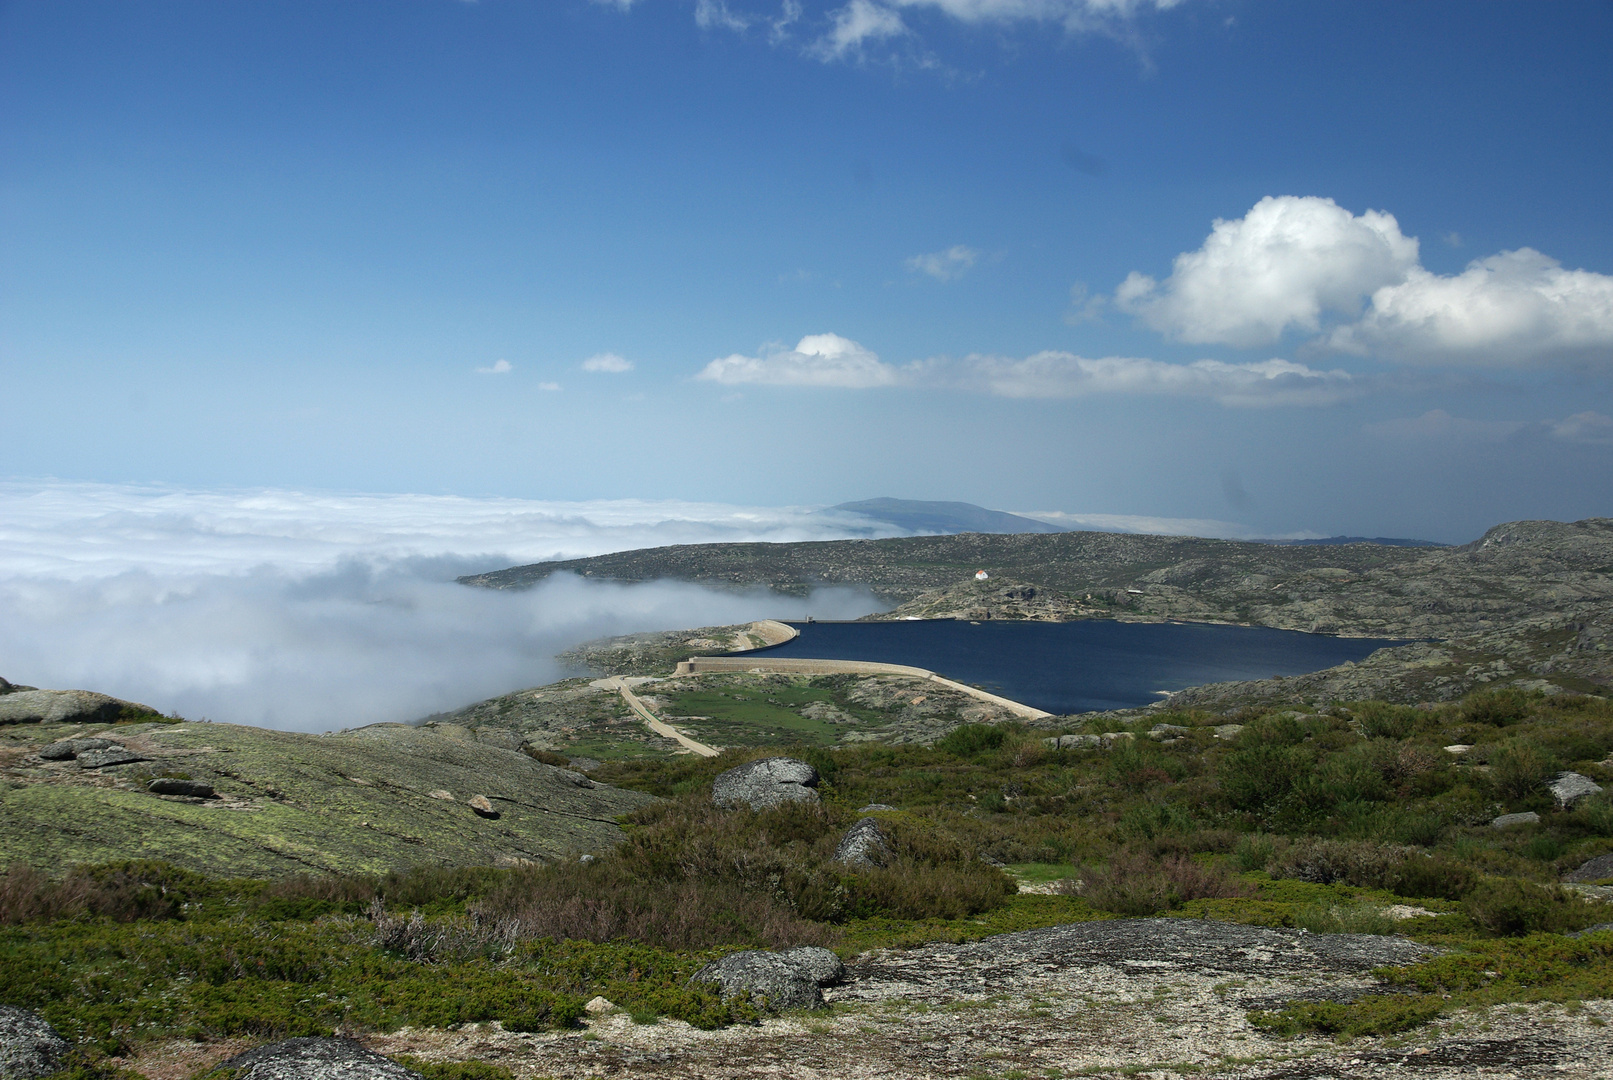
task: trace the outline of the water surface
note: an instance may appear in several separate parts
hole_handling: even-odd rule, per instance
[[[1265,628],[1189,623],[1127,623],[1108,620],[1061,622],[927,620],[867,623],[793,623],[800,637],[764,651],[770,656],[873,661],[918,666],[1056,714],[1136,707],[1159,700],[1161,691],[1174,691],[1201,684],[1300,675],[1364,658],[1377,649],[1406,643],[1398,640],[1336,637]]]

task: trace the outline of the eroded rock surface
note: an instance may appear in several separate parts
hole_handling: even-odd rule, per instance
[[[837,846],[833,856],[834,860],[855,867],[872,867],[883,866],[893,853],[889,843],[876,818],[866,817],[859,820],[849,828]]]
[[[745,997],[756,1007],[776,1011],[788,1009],[815,1009],[823,1006],[823,996],[817,981],[804,964],[793,963],[780,954],[763,951],[746,951],[728,955],[702,968],[691,977],[691,983],[707,982],[718,985],[724,998]]]
[[[1613,1074],[1613,1045],[1605,1036],[1613,1002],[1587,1000],[1577,1012],[1549,1004],[1500,1006],[1456,1015],[1398,1037],[1340,1043],[1320,1036],[1273,1037],[1248,1023],[1247,1012],[1299,999],[1349,1000],[1385,990],[1369,969],[1413,962],[1433,950],[1400,938],[1306,933],[1193,920],[1150,919],[1097,922],[997,936],[970,944],[934,944],[911,950],[875,952],[851,961],[846,984],[823,991],[830,1010],[706,1032],[672,1020],[643,1026],[620,1014],[598,1016],[583,1034],[521,1035],[471,1026],[452,1032],[402,1032],[372,1040],[379,1050],[447,1060],[482,1060],[508,1067],[523,1080],[609,1076],[626,1080],[696,1076],[718,1080],[772,1080],[784,1076],[823,1080],[948,1080],[989,1076],[1197,1077],[1203,1080],[1351,1080],[1409,1075],[1417,1080],[1493,1080],[1543,1077],[1597,1080]]]
[[[51,1074],[62,1068],[72,1046],[38,1014],[16,1007],[0,1005],[0,1080],[31,1080]]]
[[[128,713],[155,715],[155,709],[96,692],[81,690],[48,690],[32,689],[0,694],[0,723],[102,723],[116,721]]]
[[[816,769],[806,762],[786,757],[773,757],[751,761],[719,774],[713,782],[713,802],[719,806],[732,808],[745,805],[755,810],[762,810],[792,801],[817,801],[819,776]]]
[[[425,1080],[421,1075],[349,1039],[307,1037],[288,1039],[262,1046],[224,1061],[220,1067],[235,1070],[235,1080]]]

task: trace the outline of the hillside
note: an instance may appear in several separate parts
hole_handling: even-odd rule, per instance
[[[645,795],[593,783],[579,774],[539,762],[518,751],[519,741],[499,746],[452,725],[379,725],[323,736],[208,723],[0,724],[0,863],[52,867],[136,857],[161,859],[203,873],[276,878],[303,872],[379,873],[414,866],[507,865],[608,848],[622,836],[613,819],[651,800]],[[38,751],[60,740],[104,739],[126,762],[100,765],[97,758],[47,760]],[[147,783],[158,776],[203,782],[215,791],[207,798],[152,794]],[[470,802],[480,795],[492,813],[479,813]]]

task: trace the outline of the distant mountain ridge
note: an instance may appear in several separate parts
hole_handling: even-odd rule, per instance
[[[1334,536],[1323,538],[1295,539],[1276,539],[1262,540],[1257,542],[1288,546],[1330,546],[1352,544],[1372,544],[1382,546],[1420,548],[1434,548],[1451,546],[1440,542],[1417,539],[1399,538],[1347,536]]]
[[[910,500],[882,497],[873,499],[839,504],[824,512],[852,513],[911,531],[943,534],[976,533],[998,534],[1061,533],[1067,530],[1057,525],[963,502]]]

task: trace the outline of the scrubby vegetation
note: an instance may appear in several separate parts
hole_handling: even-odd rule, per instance
[[[1613,801],[1602,794],[1559,809],[1544,783],[1570,768],[1613,787],[1613,705],[1600,698],[1501,691],[1446,705],[1413,708],[1369,702],[1317,712],[1151,715],[1117,734],[1108,722],[1085,730],[1112,734],[1098,747],[1057,750],[1040,728],[962,726],[931,747],[872,744],[793,750],[820,770],[822,801],[757,812],[716,810],[708,798],[714,775],[765,750],[730,751],[714,759],[609,762],[594,778],[663,797],[624,819],[626,841],[600,857],[510,868],[418,869],[377,877],[304,877],[272,882],[210,879],[155,862],[77,868],[58,876],[16,865],[0,879],[0,1001],[37,1009],[66,1033],[113,1053],[167,1035],[283,1035],[496,1019],[518,1031],[574,1024],[588,998],[601,993],[637,1016],[672,1015],[708,1027],[748,1017],[748,1007],[686,984],[690,973],[724,949],[819,944],[851,951],[1097,918],[1175,913],[1326,932],[1407,933],[1453,950],[1430,962],[1381,973],[1393,993],[1345,1003],[1301,1004],[1256,1018],[1274,1032],[1306,1028],[1347,1035],[1398,1030],[1464,1004],[1613,995],[1613,933],[1563,936],[1613,919],[1613,909],[1558,885],[1565,872],[1613,849]],[[887,866],[854,870],[831,859],[837,840],[871,802],[894,852]],[[1056,895],[1016,894],[1015,876],[1063,883]],[[1540,822],[1504,830],[1489,825],[1499,813],[1534,810]],[[1399,923],[1385,910],[1398,903],[1431,913]]]

